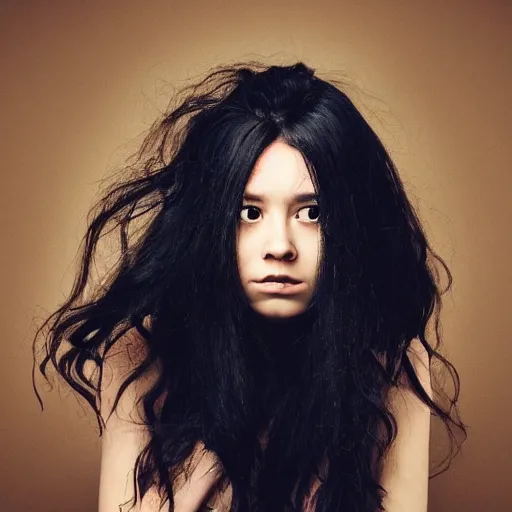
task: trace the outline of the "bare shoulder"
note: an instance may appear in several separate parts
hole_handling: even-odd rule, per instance
[[[433,399],[431,379],[431,367],[429,353],[419,338],[414,338],[411,342],[407,349],[407,355],[409,360],[420,383],[431,399]]]
[[[421,381],[427,381],[430,370],[430,364],[429,355],[427,350],[418,337],[411,340],[411,341],[406,350],[407,356],[420,380]],[[386,367],[387,358],[385,353],[378,353],[373,351],[375,357],[381,365],[382,367]]]
[[[132,328],[119,338],[106,355],[103,364],[103,374],[100,391],[101,406],[100,412],[107,425],[107,431],[116,428],[134,426],[142,421],[142,406],[139,399],[152,387],[161,370],[161,365],[158,360],[152,363],[148,371],[128,385],[121,396],[113,414],[110,415],[120,389],[136,368],[145,360],[149,351],[147,343],[136,328]]]

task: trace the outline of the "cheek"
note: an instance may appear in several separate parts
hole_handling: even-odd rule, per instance
[[[320,234],[316,234],[308,238],[307,244],[303,248],[304,253],[307,258],[308,262],[314,262],[318,263],[321,259],[322,247],[321,237]]]
[[[251,251],[250,250],[250,245],[248,240],[246,236],[239,235],[237,239],[237,259],[239,272],[242,276],[247,273],[247,267],[249,263]]]

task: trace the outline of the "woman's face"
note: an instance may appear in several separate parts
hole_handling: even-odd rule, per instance
[[[237,236],[238,269],[243,287],[253,310],[269,318],[288,318],[303,313],[307,308],[315,291],[320,254],[321,235],[317,197],[302,155],[299,151],[279,140],[268,146],[257,161],[246,187]],[[290,278],[296,283],[279,282],[283,276]]]

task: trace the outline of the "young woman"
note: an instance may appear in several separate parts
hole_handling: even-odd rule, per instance
[[[451,280],[449,269],[432,250],[394,166],[382,143],[340,87],[321,79],[305,64],[267,67],[253,62],[213,69],[203,81],[185,88],[167,114],[152,127],[127,175],[111,186],[97,206],[86,234],[80,268],[70,297],[38,330],[34,343],[35,363],[46,378],[48,363],[94,408],[103,440],[99,511],[133,510],[156,511],[167,503],[168,510],[185,512],[209,509],[239,511],[426,511],[429,474],[429,438],[431,413],[443,420],[453,440],[452,425],[467,433],[454,408],[459,392],[458,372],[438,351],[440,295],[432,258],[441,262]],[[94,285],[92,266],[100,239],[118,228],[121,257],[101,283]],[[447,368],[455,382],[455,397],[444,404],[433,394],[431,363],[434,358]],[[435,310],[435,347],[426,340],[427,325]],[[46,332],[41,348],[37,339]]]

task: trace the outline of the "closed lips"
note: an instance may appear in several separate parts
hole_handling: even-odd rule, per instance
[[[290,277],[291,276],[281,276],[271,275],[266,277],[262,280],[258,282],[278,282],[296,284],[302,282],[298,280]]]

